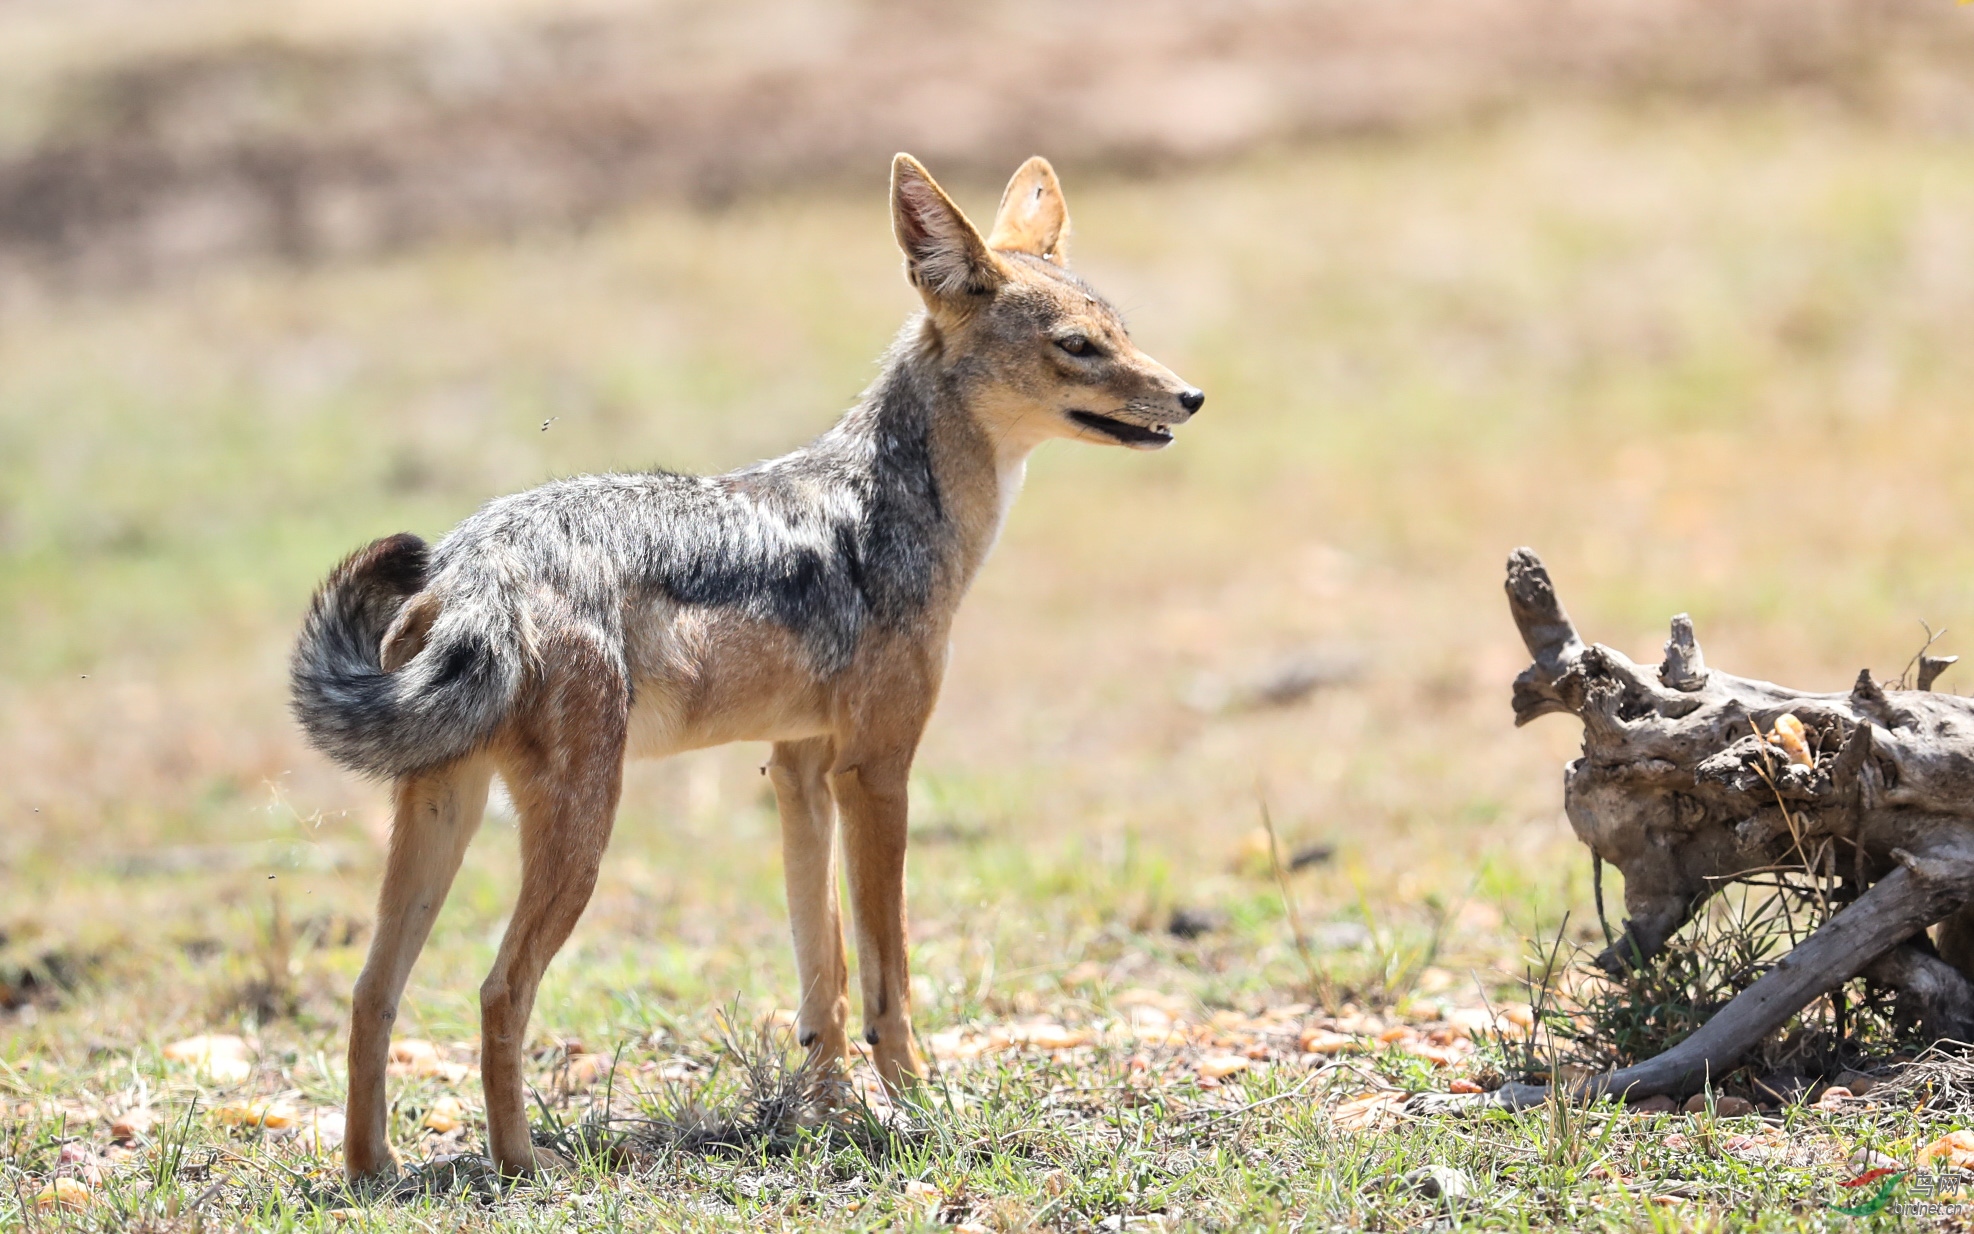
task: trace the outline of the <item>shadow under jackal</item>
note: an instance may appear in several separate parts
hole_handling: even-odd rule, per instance
[[[292,663],[293,706],[312,743],[348,768],[393,782],[395,815],[373,942],[354,994],[345,1162],[350,1177],[389,1172],[384,1071],[399,998],[499,774],[520,812],[522,892],[482,991],[482,1061],[491,1153],[504,1172],[525,1173],[549,1161],[529,1140],[520,1052],[540,976],[586,906],[611,832],[624,760],[743,740],[768,741],[783,833],[787,890],[801,990],[798,1039],[825,1061],[847,1054],[848,991],[836,872],[838,815],[860,959],[864,1031],[883,1081],[894,1089],[922,1071],[911,1028],[903,885],[909,767],[941,682],[952,618],[1022,482],[1027,455],[1050,437],[1158,449],[1205,396],[1135,348],[1113,308],[1066,268],[1067,212],[1054,170],[1038,157],[1017,170],[984,239],[917,161],[900,154],[892,164],[891,215],[909,280],[925,301],[887,352],[880,375],[840,422],[804,449],[716,478],[655,472],[577,477],[493,501],[432,547],[409,533],[378,540],[341,563],[314,597]]]

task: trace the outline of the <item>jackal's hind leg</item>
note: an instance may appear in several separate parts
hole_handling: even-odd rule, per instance
[[[925,1072],[912,1032],[904,885],[910,752],[901,755],[858,762],[831,775],[830,784],[843,817],[844,844],[855,923],[865,1033],[881,1080],[893,1094]]]
[[[429,934],[468,845],[482,820],[492,768],[484,760],[468,760],[400,780],[394,789],[395,811],[384,877],[368,957],[355,986],[348,1057],[347,1136],[344,1147],[345,1172],[352,1180],[391,1172],[394,1168],[387,1139],[386,1073],[391,1032],[407,977]]]
[[[827,737],[805,741],[776,743],[770,764],[781,820],[786,891],[799,981],[798,1040],[817,1064],[838,1065],[847,1057],[848,986],[837,877],[836,852],[837,817],[826,777],[835,749]]]
[[[489,1149],[498,1168],[508,1175],[528,1174],[559,1161],[554,1154],[532,1146],[522,1074],[522,1055],[532,1008],[543,971],[570,934],[589,901],[612,829],[622,781],[629,698],[621,678],[593,660],[579,657],[545,684],[536,712],[524,720],[525,730],[503,751],[502,772],[520,814],[522,889],[494,964],[481,989],[482,1021],[481,1070],[487,1110]]]

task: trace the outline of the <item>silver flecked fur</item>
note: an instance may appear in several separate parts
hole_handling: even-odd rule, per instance
[[[888,353],[882,375],[837,425],[807,446],[778,459],[714,478],[655,472],[582,476],[491,501],[430,549],[409,533],[378,541],[342,563],[314,597],[291,663],[292,708],[313,745],[346,767],[381,779],[401,776],[466,755],[498,729],[531,669],[534,630],[577,622],[626,674],[624,614],[654,600],[740,612],[795,632],[816,677],[824,679],[848,666],[867,628],[908,625],[922,610],[938,584],[952,530],[933,470],[928,437],[939,393],[914,354],[915,320]],[[383,670],[379,646],[405,601],[424,590],[440,602],[423,650],[395,673]]]

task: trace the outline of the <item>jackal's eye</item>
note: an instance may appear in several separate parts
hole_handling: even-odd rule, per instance
[[[1097,350],[1088,338],[1079,334],[1074,334],[1055,339],[1055,345],[1067,354],[1081,357],[1097,354]]]

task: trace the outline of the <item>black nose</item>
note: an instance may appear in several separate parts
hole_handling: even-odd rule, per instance
[[[1178,401],[1184,410],[1190,413],[1196,413],[1201,407],[1205,400],[1205,392],[1199,389],[1195,388],[1182,392],[1178,397]]]

